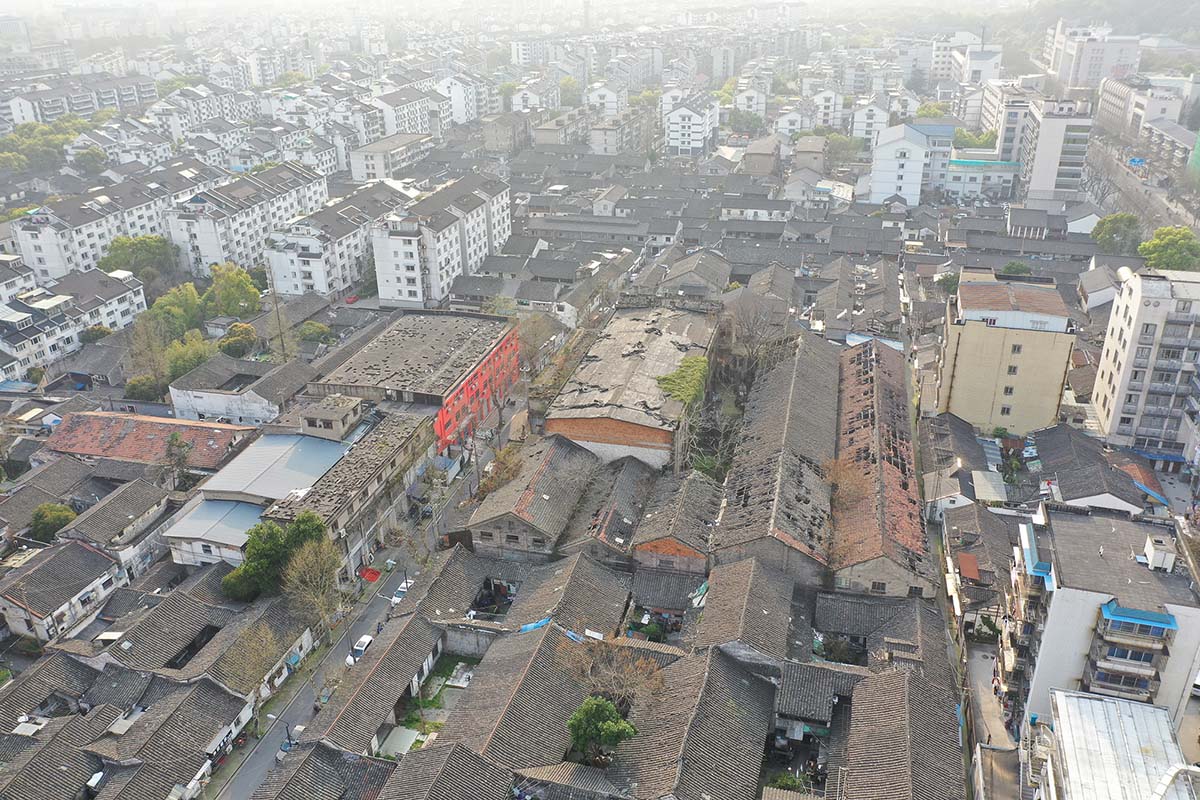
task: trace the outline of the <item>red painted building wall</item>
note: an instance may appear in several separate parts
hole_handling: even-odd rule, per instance
[[[519,377],[518,339],[515,327],[477,364],[444,399],[434,424],[439,443],[439,451],[444,451],[449,445],[465,440],[488,415],[504,402]]]

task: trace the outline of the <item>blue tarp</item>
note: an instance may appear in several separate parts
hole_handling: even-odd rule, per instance
[[[532,623],[525,624],[521,627],[518,632],[523,633],[535,630],[545,626],[550,623],[551,617],[547,617],[543,619]]]
[[[1134,483],[1137,488],[1145,493],[1152,498],[1158,501],[1165,506],[1170,506],[1169,500],[1162,495],[1152,490],[1146,486],[1135,481]]]
[[[1165,453],[1141,450],[1135,448],[1131,451],[1150,460],[1158,460],[1170,462],[1186,463],[1186,459],[1182,455],[1169,453]]]

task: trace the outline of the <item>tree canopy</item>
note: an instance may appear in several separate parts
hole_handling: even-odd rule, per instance
[[[559,82],[560,98],[560,103],[565,106],[577,107],[583,105],[582,91],[577,80],[570,76],[566,76]]]
[[[169,340],[181,338],[188,330],[199,328],[203,320],[203,316],[201,298],[193,283],[188,282],[172,288],[156,300],[144,316],[161,323],[163,335]]]
[[[251,324],[238,322],[231,325],[224,336],[218,342],[218,348],[227,355],[236,358],[242,358],[254,349],[258,340],[258,333]]]
[[[58,531],[74,520],[77,515],[70,507],[59,503],[43,503],[35,508],[32,517],[29,533],[33,539],[43,542],[52,542]]]
[[[272,85],[275,88],[290,88],[305,82],[307,78],[304,74],[298,71],[286,71],[280,75]]]
[[[212,283],[201,299],[206,320],[221,316],[244,318],[260,313],[260,294],[251,277],[245,270],[232,263],[227,262],[212,266]]]
[[[1032,268],[1027,264],[1021,261],[1014,260],[1005,264],[1001,271],[1002,274],[1009,275],[1028,275],[1032,274]]]
[[[591,764],[602,764],[606,759],[606,754],[622,742],[635,736],[638,732],[633,725],[621,717],[615,704],[611,701],[602,697],[594,696],[586,698],[569,719],[567,723],[571,738],[573,748],[584,755]]]
[[[168,373],[168,380],[173,381],[205,362],[217,352],[217,344],[204,339],[199,330],[192,329],[186,332],[183,338],[171,342],[167,345],[165,353]]]
[[[918,108],[916,114],[916,118],[931,118],[944,116],[949,113],[950,108],[950,104],[946,102],[924,102]]]
[[[285,529],[271,521],[260,522],[248,530],[243,563],[223,579],[222,588],[223,592],[234,599],[248,601],[261,594],[275,594],[280,590],[283,573],[293,556],[305,543],[326,537],[326,526],[318,515],[308,511],[300,513]]]
[[[995,147],[998,137],[997,131],[991,130],[974,133],[958,127],[955,131],[953,142],[955,148],[980,148],[989,149]]]
[[[1200,243],[1192,229],[1183,226],[1158,227],[1151,239],[1139,245],[1138,254],[1146,259],[1147,266],[1154,269],[1200,271]]]
[[[80,343],[87,344],[93,343],[111,335],[112,330],[105,326],[101,325],[92,325],[80,333]]]
[[[1131,256],[1137,255],[1139,246],[1143,240],[1141,223],[1135,215],[1128,213],[1116,213],[1105,217],[1097,223],[1091,234],[1100,252],[1105,254]]]
[[[81,133],[95,128],[112,117],[112,112],[105,110],[95,114],[89,119],[71,115],[64,116],[48,124],[32,122],[17,125],[10,134],[0,137],[0,154],[13,154],[0,161],[0,169],[19,171],[27,169],[43,172],[56,170],[65,163],[65,147]]]
[[[175,271],[177,247],[164,237],[155,235],[146,235],[137,237],[119,236],[113,239],[106,254],[98,263],[99,268],[107,272],[118,270],[126,270],[141,278],[147,269],[154,269],[156,276]]]

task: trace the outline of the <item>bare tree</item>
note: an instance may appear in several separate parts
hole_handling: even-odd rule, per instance
[[[555,662],[574,680],[582,686],[587,694],[606,698],[614,703],[624,717],[636,701],[654,697],[663,686],[659,663],[655,659],[643,655],[635,648],[618,646],[610,641],[601,641],[587,638],[581,643],[564,637],[555,647]]]
[[[307,541],[293,554],[283,572],[282,587],[285,595],[292,606],[300,611],[307,619],[318,623],[322,632],[332,644],[332,622],[341,608],[342,599],[338,579],[341,568],[341,555],[331,539],[324,538]]]
[[[1119,190],[1111,158],[1106,154],[1098,154],[1087,160],[1083,170],[1080,187],[1097,206],[1104,207],[1109,199]]]
[[[264,622],[260,620],[247,628],[222,657],[228,673],[244,678],[247,685],[253,685],[252,701],[256,735],[258,734],[259,712],[263,700],[262,685],[279,660],[283,650],[273,629]]]

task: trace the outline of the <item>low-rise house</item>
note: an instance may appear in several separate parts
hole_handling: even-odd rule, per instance
[[[785,576],[775,572],[753,557],[734,563],[715,567],[709,577],[707,588],[699,594],[696,603],[699,615],[693,644],[697,648],[718,647],[752,669],[767,670],[778,666],[792,655],[791,615],[792,585]],[[797,637],[803,649],[808,647],[803,637]],[[805,658],[810,655],[806,648],[797,654]]]
[[[637,571],[660,570],[701,576],[707,573],[710,535],[721,513],[722,499],[721,486],[702,472],[663,475],[646,503],[644,512],[632,536],[633,558]]]
[[[588,450],[561,436],[549,436],[524,448],[518,473],[508,482],[488,493],[468,523],[476,552],[496,557],[521,560],[546,561],[552,557],[557,541],[565,530],[573,512],[599,465],[596,457]]]
[[[171,382],[169,389],[176,416],[181,419],[222,422],[232,424],[261,425],[277,418],[292,398],[304,388],[318,374],[314,368],[300,360],[279,364],[254,360],[236,359],[219,352],[207,361]]]
[[[118,561],[128,581],[135,580],[166,552],[167,546],[162,540],[160,526],[170,514],[167,491],[143,479],[138,478],[119,487],[69,523],[58,534],[59,539],[74,539],[91,544]]]
[[[105,598],[118,586],[127,581],[118,561],[91,544],[78,541],[69,541],[38,551],[33,551],[27,561],[0,579],[0,610],[10,631],[43,642],[49,641],[72,629],[85,624],[99,612]]]

